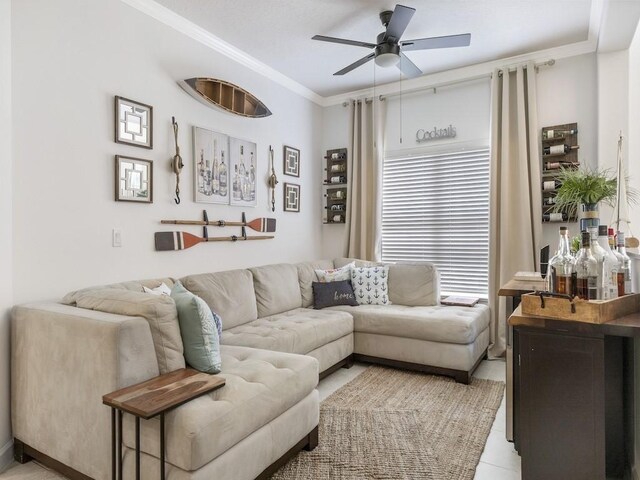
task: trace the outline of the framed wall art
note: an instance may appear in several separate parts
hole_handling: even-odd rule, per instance
[[[284,166],[283,170],[285,175],[300,177],[300,150],[285,145],[283,149]]]
[[[142,203],[153,203],[153,162],[149,160],[116,155],[115,160],[115,201],[126,201]]]
[[[288,183],[284,183],[284,211],[289,212],[300,212],[300,185],[296,184]]]
[[[229,140],[230,174],[230,205],[254,207],[257,205],[257,147],[256,143],[231,137]]]
[[[152,149],[153,147],[153,107],[119,96],[115,96],[115,142],[126,144]]]
[[[195,202],[200,203],[229,204],[230,194],[230,178],[229,137],[224,134],[198,127],[193,127],[194,149],[194,182]]]

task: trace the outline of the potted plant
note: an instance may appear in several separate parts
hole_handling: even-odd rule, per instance
[[[609,170],[587,169],[572,169],[562,168],[556,178],[561,184],[557,191],[554,212],[566,212],[569,218],[577,216],[578,208],[581,207],[582,215],[580,222],[580,229],[584,230],[590,226],[599,224],[598,215],[598,205],[602,202],[613,207],[616,201],[617,191],[617,179],[611,175]],[[628,189],[628,199],[635,202],[635,189]]]

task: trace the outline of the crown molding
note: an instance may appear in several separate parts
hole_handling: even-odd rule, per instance
[[[153,0],[120,0],[124,3],[183,34],[240,64],[303,97],[321,106],[324,104],[324,98],[306,87],[253,57],[247,53],[228,43],[199,26]]]

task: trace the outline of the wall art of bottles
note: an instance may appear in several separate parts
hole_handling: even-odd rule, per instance
[[[229,204],[229,137],[224,134],[195,126],[193,131],[194,139],[194,181],[195,203],[206,203]]]
[[[256,144],[252,142],[231,137],[229,142],[230,160],[230,205],[245,206],[256,206],[257,202],[257,155],[256,157],[257,148]]]
[[[541,134],[541,142],[542,180],[541,184],[542,196],[542,222],[574,222],[578,220],[564,212],[555,211],[556,193],[561,184],[557,177],[563,169],[578,169],[580,165],[578,158],[579,147],[578,140],[578,123],[565,124],[543,127]]]

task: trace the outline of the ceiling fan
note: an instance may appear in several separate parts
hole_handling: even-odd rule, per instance
[[[382,67],[388,67],[396,65],[406,77],[415,77],[423,73],[404,53],[405,51],[444,48],[469,46],[471,37],[470,33],[464,34],[399,41],[416,9],[397,4],[394,11],[384,11],[380,13],[380,19],[386,30],[377,36],[377,44],[320,35],[315,35],[312,39],[326,42],[337,43],[375,49],[372,53],[338,71],[333,75],[343,75],[375,58],[376,64]]]

